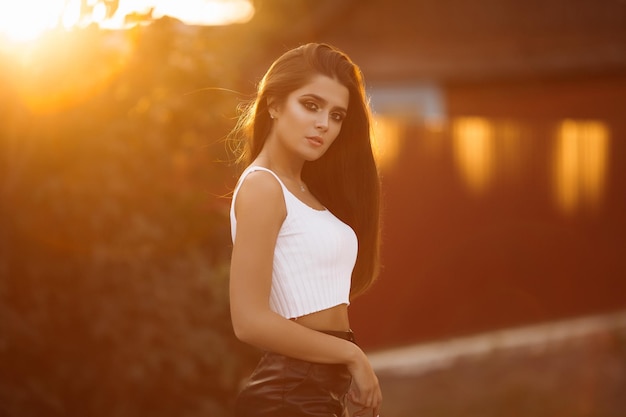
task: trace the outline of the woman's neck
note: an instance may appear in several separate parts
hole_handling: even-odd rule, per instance
[[[270,169],[280,177],[284,179],[291,180],[297,183],[302,183],[301,176],[302,170],[304,163],[303,161],[293,161],[288,158],[271,157],[270,155],[261,152],[253,162],[253,165],[260,165]]]

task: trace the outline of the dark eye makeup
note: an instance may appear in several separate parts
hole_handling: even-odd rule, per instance
[[[331,113],[331,118],[333,118],[335,120],[340,122],[344,120],[345,116],[345,114],[341,112],[335,112]]]
[[[316,112],[320,110],[320,105],[314,101],[310,100],[305,100],[301,101],[301,103],[305,108],[311,111]],[[345,118],[345,113],[340,111],[335,111],[330,113],[330,117],[335,121],[342,122]]]
[[[303,102],[302,101],[303,106],[308,109],[312,111],[317,111],[319,108],[318,104],[312,101],[308,100]]]

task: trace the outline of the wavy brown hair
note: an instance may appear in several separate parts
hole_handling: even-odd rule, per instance
[[[323,75],[335,79],[349,90],[349,103],[347,113],[338,136],[323,156],[317,160],[305,163],[302,175],[310,190],[333,214],[352,227],[357,235],[359,244],[356,264],[352,275],[351,298],[363,293],[377,278],[379,267],[380,226],[380,181],[371,145],[371,114],[361,71],[346,54],[331,45],[310,43],[291,50],[279,57],[270,67],[258,85],[256,98],[243,108],[238,122],[230,137],[235,141],[236,160],[244,167],[250,164],[259,154],[270,131],[271,123],[267,102],[282,103],[290,93],[310,82],[315,75]]]

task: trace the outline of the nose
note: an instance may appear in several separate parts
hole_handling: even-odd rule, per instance
[[[325,131],[328,129],[328,121],[329,115],[325,114],[324,112],[320,112],[319,115],[316,120],[316,124],[315,125],[318,130]]]

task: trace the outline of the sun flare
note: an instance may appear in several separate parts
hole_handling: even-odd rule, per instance
[[[20,0],[18,1],[4,1],[0,3],[0,36],[15,41],[29,41],[37,39],[46,31],[57,28],[70,29],[91,24],[95,24],[108,29],[122,29],[130,25],[140,23],[165,16],[169,16],[191,25],[224,25],[236,23],[244,23],[251,19],[254,13],[254,7],[250,0],[192,0],[182,1],[160,0]]]
[[[45,31],[56,27],[59,23],[59,19],[64,8],[65,0],[22,0],[20,1],[7,1],[0,3],[0,32],[12,40],[31,40],[37,38]]]

